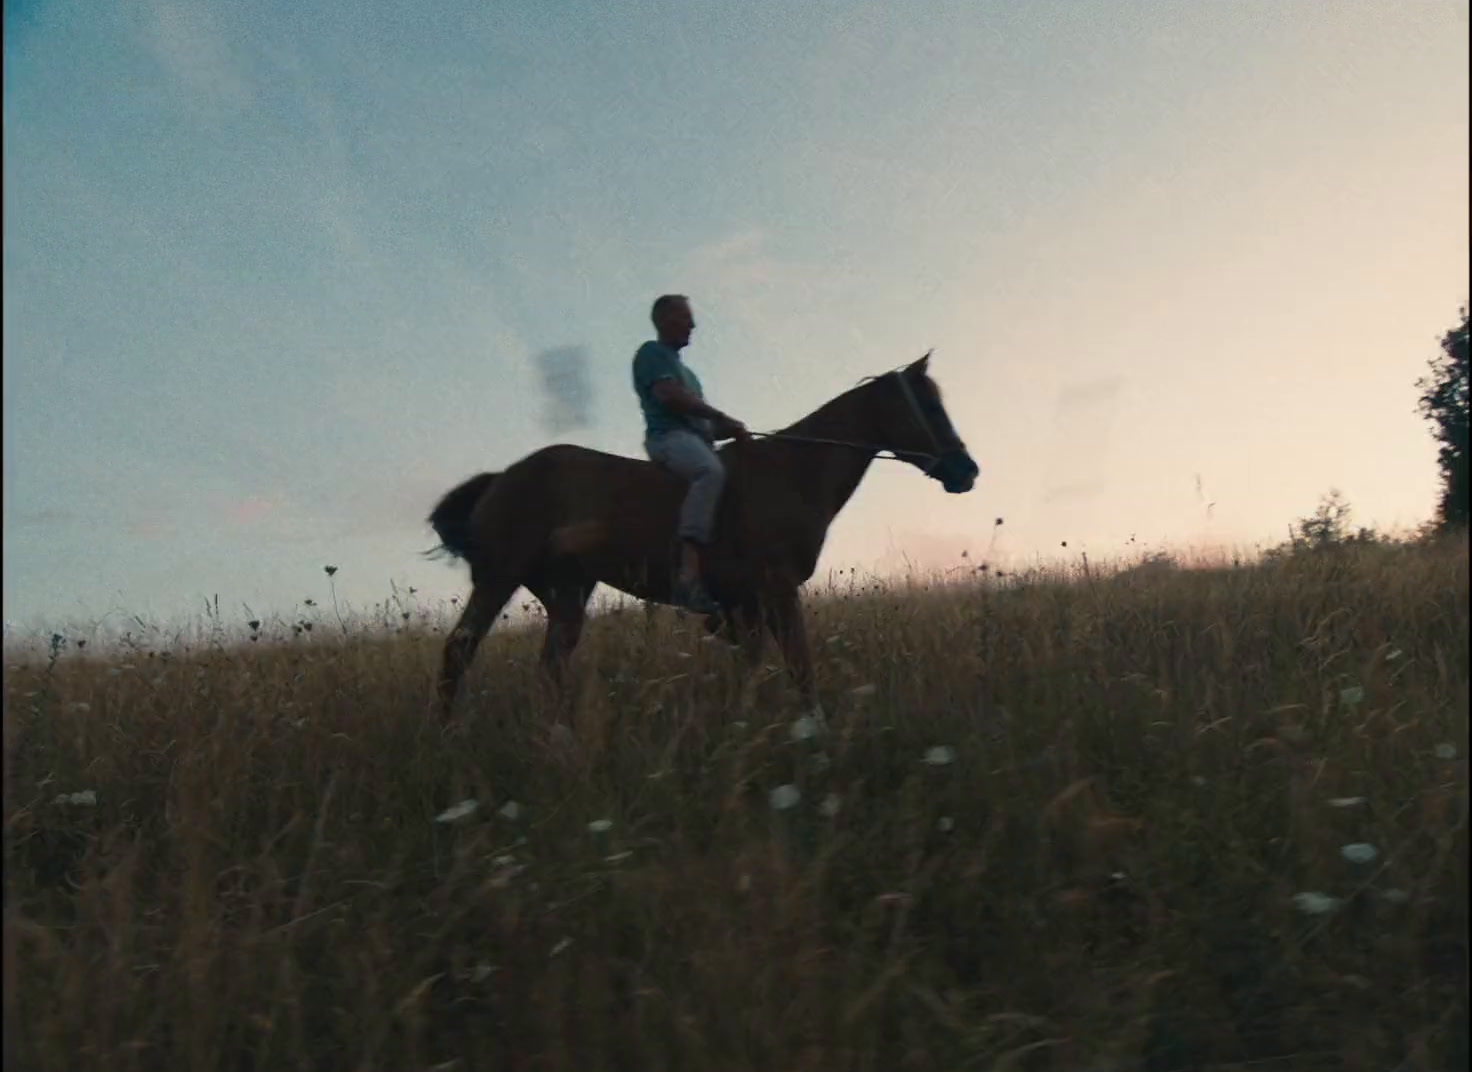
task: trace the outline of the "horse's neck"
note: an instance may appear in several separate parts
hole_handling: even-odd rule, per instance
[[[851,497],[865,474],[876,451],[867,445],[874,442],[874,434],[870,426],[864,391],[852,391],[830,402],[784,430],[788,434],[835,441],[854,446],[823,444],[791,444],[796,458],[801,458],[805,464],[794,464],[789,471],[789,479],[801,486],[807,500],[824,511],[823,524],[827,525]]]

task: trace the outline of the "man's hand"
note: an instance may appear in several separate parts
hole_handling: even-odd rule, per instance
[[[725,416],[717,430],[720,438],[735,439],[744,442],[749,440],[753,437],[743,422]]]

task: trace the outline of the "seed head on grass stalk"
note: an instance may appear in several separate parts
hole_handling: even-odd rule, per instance
[[[335,582],[334,577],[339,568],[334,565],[325,565],[324,570],[328,578],[334,612],[345,637],[349,631],[347,625],[340,610],[335,590]]]

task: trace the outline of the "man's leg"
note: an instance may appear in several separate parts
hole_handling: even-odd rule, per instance
[[[680,545],[681,551],[679,569],[679,579],[682,584],[691,584],[700,581],[700,562],[699,553],[700,545],[687,538],[681,538]]]
[[[679,431],[663,435],[650,448],[651,457],[688,481],[689,487],[681,508],[678,532],[681,543],[680,580],[682,584],[698,584],[700,577],[699,548],[711,542],[716,514],[725,481],[724,466],[711,447],[703,439],[691,433]]]

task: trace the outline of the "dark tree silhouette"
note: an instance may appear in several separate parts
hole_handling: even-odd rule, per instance
[[[1442,489],[1437,514],[1438,526],[1443,529],[1468,526],[1469,517],[1469,312],[1464,306],[1460,326],[1447,332],[1441,341],[1442,354],[1429,362],[1430,375],[1417,381],[1417,385],[1422,391],[1419,401],[1420,412],[1435,425],[1434,434],[1440,445],[1438,461],[1442,479]]]

